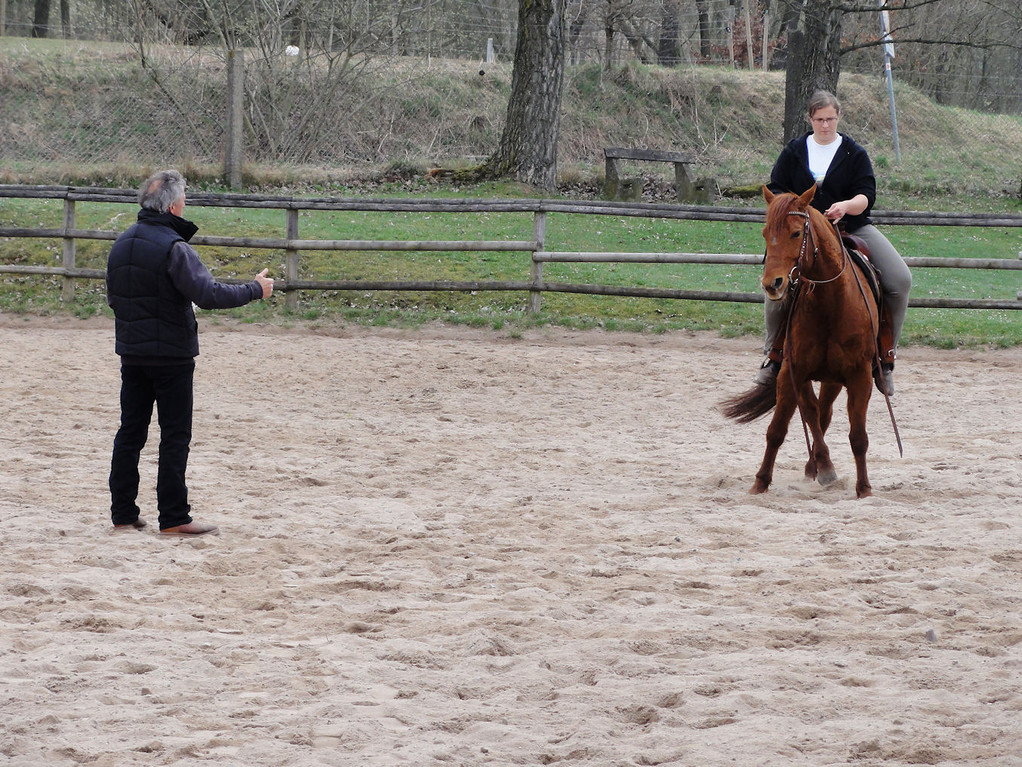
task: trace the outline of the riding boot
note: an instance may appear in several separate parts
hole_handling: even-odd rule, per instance
[[[764,360],[754,380],[756,384],[767,386],[773,386],[776,382],[783,357],[781,349],[774,345]],[[783,336],[778,340],[783,344]]]
[[[896,357],[896,350],[894,346],[893,331],[889,307],[885,304],[882,308],[877,343],[880,361],[879,368],[874,361],[873,370],[873,375],[877,390],[891,397],[894,393],[893,371]]]
[[[884,362],[878,367],[874,364],[873,377],[877,390],[885,394],[889,397],[894,395],[894,381],[893,376],[894,366],[894,362]]]

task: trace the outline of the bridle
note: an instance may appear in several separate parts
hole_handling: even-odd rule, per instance
[[[811,224],[810,214],[806,211],[788,211],[787,215],[796,216],[803,218],[803,234],[799,254],[794,265],[789,273],[789,290],[796,290],[800,281],[809,285],[811,290],[815,286],[833,282],[839,279],[848,267],[848,255],[845,247],[841,246],[842,262],[840,271],[832,278],[821,280],[815,280],[805,277],[803,273],[808,265],[815,264],[819,256],[819,248]],[[807,265],[807,260],[809,256],[809,243],[812,239],[812,260]],[[840,244],[841,240],[840,234],[835,229]]]

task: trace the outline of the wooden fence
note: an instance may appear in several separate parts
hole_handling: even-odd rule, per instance
[[[278,209],[285,212],[283,238],[263,238],[196,235],[191,244],[257,249],[272,249],[285,251],[285,275],[275,282],[275,290],[285,292],[288,307],[297,307],[297,290],[415,291],[527,291],[530,312],[540,311],[543,292],[582,293],[600,295],[762,303],[762,294],[594,284],[557,283],[544,280],[543,265],[552,262],[599,263],[730,264],[760,265],[763,254],[733,254],[642,252],[552,252],[545,249],[547,218],[549,213],[687,220],[761,223],[763,210],[697,205],[629,203],[597,201],[515,200],[300,198],[247,194],[188,193],[188,205],[229,208]],[[510,251],[528,253],[531,259],[530,279],[517,281],[379,280],[298,280],[300,252],[304,250],[331,251]],[[345,211],[411,213],[523,213],[533,215],[532,239],[525,240],[450,241],[326,240],[301,239],[299,235],[299,211]],[[63,242],[61,267],[0,264],[0,273],[63,276],[63,300],[72,300],[76,279],[105,279],[105,270],[76,267],[77,240],[114,240],[120,232],[77,229],[76,203],[119,203],[137,205],[137,193],[131,190],[77,187],[0,185],[0,198],[28,198],[62,200],[64,215],[61,228],[0,227],[0,238],[57,238]],[[878,224],[891,225],[1022,227],[1022,215],[903,212],[873,212],[873,218]],[[909,267],[1022,270],[1022,252],[1017,259],[938,258],[906,257]],[[1022,290],[1015,299],[911,298],[910,307],[1022,310]]]

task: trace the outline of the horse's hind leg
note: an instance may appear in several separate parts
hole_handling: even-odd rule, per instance
[[[756,481],[750,490],[750,494],[760,494],[766,492],[772,481],[773,469],[777,454],[786,437],[788,426],[796,406],[795,400],[788,379],[782,375],[778,380],[778,395],[773,417],[768,427],[766,437],[766,448],[761,466],[756,475]]]
[[[871,382],[868,376],[864,376],[862,381],[853,386],[848,386],[848,413],[850,426],[849,439],[855,462],[857,475],[856,486],[856,494],[857,498],[867,497],[873,494],[867,473],[866,458],[869,443],[866,425],[868,404],[872,390]]]
[[[839,383],[826,382],[821,385],[819,400],[820,402],[820,424],[822,432],[825,434],[828,429],[832,419],[833,411],[833,405],[842,387]]]

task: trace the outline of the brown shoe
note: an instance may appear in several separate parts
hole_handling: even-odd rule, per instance
[[[192,521],[186,524],[160,530],[159,535],[171,537],[195,537],[205,535],[219,535],[219,528],[211,524]]]
[[[125,524],[116,524],[113,526],[115,532],[120,532],[136,530],[141,530],[147,526],[147,524],[144,519],[139,518],[133,522]]]

